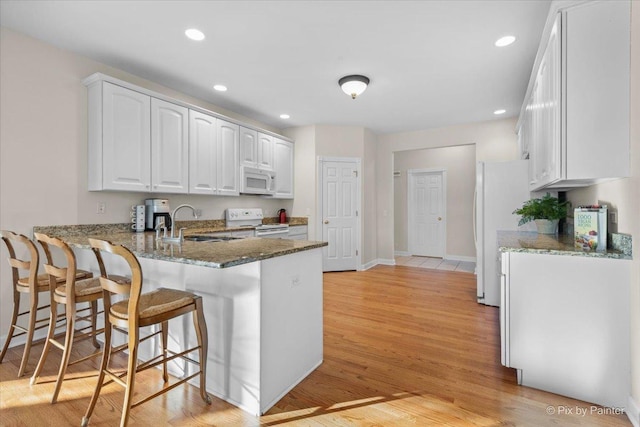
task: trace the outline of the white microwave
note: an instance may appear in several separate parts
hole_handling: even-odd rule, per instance
[[[275,172],[271,171],[266,171],[254,168],[243,166],[241,169],[241,186],[240,193],[244,194],[263,195],[275,195]]]

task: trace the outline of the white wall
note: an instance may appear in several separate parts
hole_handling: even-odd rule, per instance
[[[316,228],[317,216],[317,193],[318,179],[317,162],[318,157],[344,157],[360,159],[362,168],[361,191],[362,210],[361,231],[362,250],[361,261],[363,265],[376,260],[377,233],[375,218],[375,154],[377,146],[377,136],[367,129],[355,126],[314,125],[312,126],[284,129],[283,134],[296,140],[296,186],[293,213],[298,216],[309,215],[309,238],[321,240],[320,230]]]
[[[101,72],[204,108],[274,131],[278,130],[194,98],[184,96],[172,90],[58,48],[2,27],[0,36],[0,229],[7,229],[30,236],[34,225],[50,225],[128,222],[130,205],[141,203],[145,198],[166,196],[174,207],[181,203],[189,203],[203,210],[203,219],[222,219],[226,207],[262,207],[274,216],[277,209],[283,207],[291,211],[292,201],[282,201],[246,196],[239,197],[185,196],[155,194],[87,191],[87,92],[80,80],[95,72]],[[0,336],[6,335],[12,304],[10,270],[6,262],[7,253],[4,244],[0,247]],[[106,203],[106,213],[101,215],[95,213],[98,200]],[[179,217],[190,218],[186,212]]]
[[[376,154],[377,218],[377,255],[378,259],[389,262],[393,262],[394,252],[394,236],[393,153],[401,151],[455,146],[475,144],[476,161],[505,161],[517,158],[517,139],[515,133],[516,118],[505,119],[410,132],[382,135],[378,136],[378,150]]]
[[[631,333],[632,389],[632,396],[637,407],[640,408],[640,2],[632,2],[631,45],[631,71],[630,110],[631,177],[568,192],[567,196],[574,206],[581,204],[590,204],[600,201],[618,211],[618,225],[611,227],[619,232],[632,235],[633,241],[633,255],[630,303],[631,322],[630,329]]]
[[[294,161],[295,167],[294,174],[294,194],[295,196],[291,215],[300,217],[305,216],[308,218],[308,238],[311,240],[319,240],[320,236],[316,236],[316,208],[317,192],[316,175],[317,177],[316,165],[315,126],[304,126],[306,127],[290,128],[284,130],[283,134],[295,140],[295,156]]]
[[[412,169],[437,168],[446,170],[446,258],[476,258],[473,231],[473,203],[475,183],[475,165],[476,149],[475,145],[459,146],[394,152],[394,172],[400,172],[400,176],[394,178],[394,242],[395,250],[403,252],[408,251],[408,212],[407,208],[408,198],[408,179],[407,170]]]

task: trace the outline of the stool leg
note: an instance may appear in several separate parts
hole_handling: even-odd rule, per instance
[[[21,363],[18,374],[18,378],[19,377],[23,376],[29,359],[30,351],[32,344],[37,314],[38,302],[38,292],[30,293],[30,310],[27,331],[25,346]]]
[[[55,386],[54,392],[51,403],[56,403],[66,371],[70,357],[75,330],[76,310],[75,304],[68,304],[66,304],[67,311],[66,309],[67,322],[63,354],[61,360],[59,371]]]
[[[208,333],[204,317],[201,297],[194,298],[196,307],[193,313],[193,321],[199,347],[200,377],[200,392],[201,398],[209,405],[213,402],[206,391],[206,372],[208,349]]]
[[[9,331],[7,335],[6,341],[0,354],[0,363],[1,363],[8,349],[14,334],[18,316],[20,303],[20,293],[14,290],[13,294],[13,298],[14,302],[12,316]]]
[[[92,301],[90,302],[91,306],[91,313],[92,341],[93,345],[96,349],[100,349],[100,345],[98,341],[97,340],[97,333],[96,335],[97,327],[97,314],[98,312],[97,301]]]
[[[139,341],[139,330],[136,326],[132,328],[129,328],[129,334],[128,347],[129,353],[127,378],[123,406],[123,411],[121,419],[120,427],[126,427],[129,418],[134,392],[135,377],[137,369],[137,353]]]
[[[163,379],[165,383],[169,380],[168,376],[166,359],[168,355],[167,353],[168,333],[168,321],[161,322],[161,340],[162,346],[163,368]]]
[[[81,427],[85,427],[87,426],[100,394],[101,388],[102,388],[111,353],[111,338],[112,328],[105,316],[104,347],[101,361],[101,365],[95,390],[86,413],[81,422]]]
[[[44,347],[38,363],[32,376],[30,380],[30,384],[32,385],[36,384],[37,380],[44,365],[49,351],[51,347],[51,342],[54,337],[57,321],[57,303],[54,298],[51,298],[50,305],[50,317],[48,330],[47,335],[44,342]]]

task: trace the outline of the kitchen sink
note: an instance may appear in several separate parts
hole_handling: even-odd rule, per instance
[[[224,236],[200,235],[191,235],[187,236],[183,236],[185,241],[204,242],[219,242],[233,240],[242,239],[242,237]]]

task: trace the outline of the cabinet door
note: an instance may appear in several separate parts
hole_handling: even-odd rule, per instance
[[[293,143],[276,138],[274,138],[274,169],[276,174],[275,183],[275,193],[274,197],[279,198],[293,198],[294,151]]]
[[[189,192],[193,194],[208,194],[212,195],[216,193],[217,185],[217,118],[191,110],[189,112]]]
[[[256,131],[248,128],[240,127],[240,159],[241,165],[256,168],[258,167],[258,135]]]
[[[630,114],[630,81],[637,85],[638,77],[630,77],[630,54],[638,52],[639,47],[630,43],[630,7],[632,2],[634,8],[640,7],[637,1],[607,1],[603,2],[587,2],[566,10],[566,26],[562,29],[566,40],[566,150],[567,154],[566,179],[597,179],[629,176],[630,170],[629,134]],[[636,109],[634,121],[639,116]]]
[[[152,166],[152,191],[167,193],[188,193],[188,109],[153,97],[151,103],[151,136],[152,146],[151,150]]]
[[[258,168],[265,170],[274,170],[274,140],[276,139],[271,136],[266,134],[258,133],[258,147],[257,145],[258,154],[257,158],[258,162]]]
[[[533,145],[533,161],[531,165],[534,172],[530,187],[534,190],[559,180],[562,176],[561,163],[562,140],[561,135],[561,74],[560,39],[559,35],[560,15],[558,15],[554,24],[537,73],[532,92],[531,109],[532,116],[531,125],[533,129],[531,145]]]
[[[105,82],[103,86],[103,104],[102,114],[103,128],[102,153],[103,159],[102,190],[150,191],[151,170],[150,163],[150,97],[146,95]]]
[[[239,195],[239,126],[219,119],[217,127],[218,131],[217,170],[217,194],[224,195],[231,195],[235,196]]]

